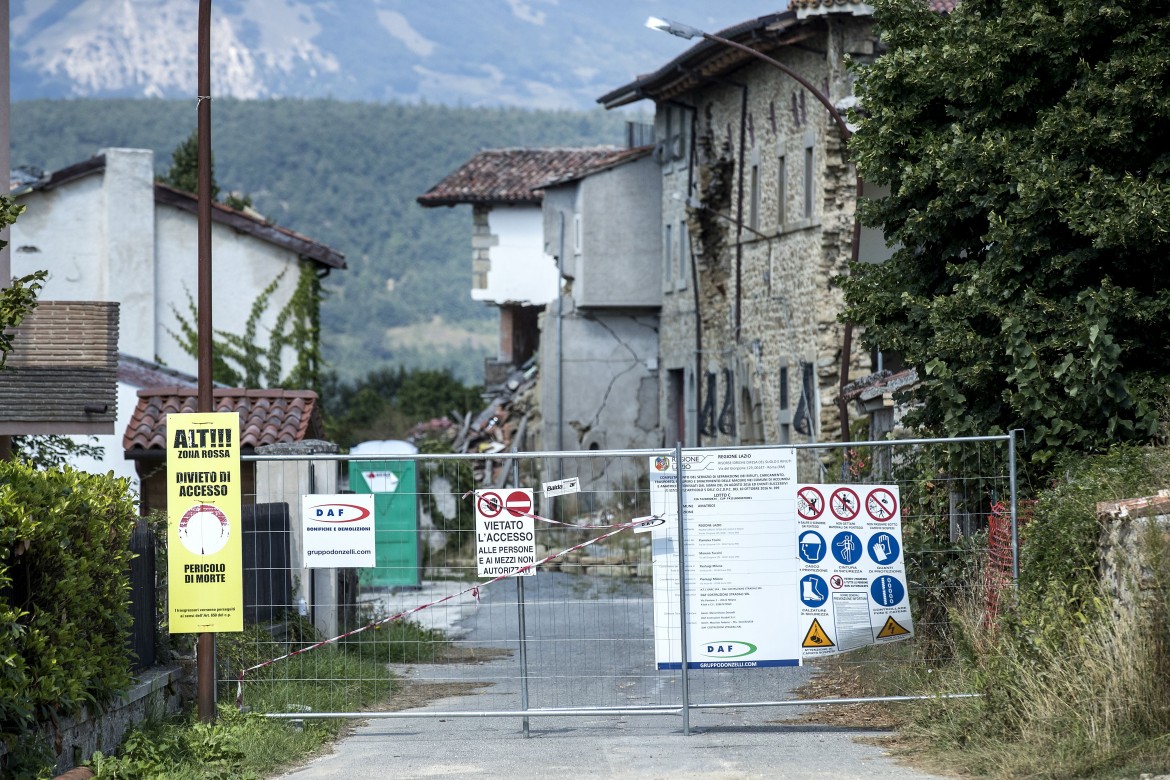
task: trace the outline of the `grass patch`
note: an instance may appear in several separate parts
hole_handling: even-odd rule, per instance
[[[240,634],[222,634],[217,638],[220,681],[218,719],[214,725],[201,724],[192,716],[150,722],[128,734],[117,756],[94,754],[89,764],[99,778],[168,778],[210,780],[222,778],[259,778],[312,756],[344,732],[350,721],[339,718],[311,718],[292,724],[289,720],[265,718],[261,713],[306,713],[359,712],[374,708],[393,711],[418,706],[435,698],[472,692],[474,685],[411,685],[393,675],[388,667],[395,663],[430,663],[442,661],[451,646],[441,632],[426,629],[411,621],[399,621],[371,629],[342,642],[323,645],[247,673],[243,684],[244,713],[235,708],[237,672],[320,641],[307,621],[291,619],[280,625],[281,640],[274,637],[272,628],[249,627]]]

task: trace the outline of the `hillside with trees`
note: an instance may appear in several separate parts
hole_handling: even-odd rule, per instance
[[[621,144],[625,117],[601,112],[563,112],[308,100],[237,101],[216,99],[212,112],[212,139],[216,180],[225,193],[247,194],[258,211],[276,223],[334,247],[346,254],[349,267],[326,278],[322,323],[325,362],[344,379],[354,379],[378,368],[451,369],[455,376],[472,383],[479,381],[483,357],[495,349],[493,311],[469,298],[471,216],[464,208],[425,210],[414,199],[479,150],[493,147]],[[12,106],[12,165],[54,170],[87,159],[104,147],[151,148],[160,176],[170,168],[172,152],[190,135],[197,121],[194,101],[130,100],[19,101]]]

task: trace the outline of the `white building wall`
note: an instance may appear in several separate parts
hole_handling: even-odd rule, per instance
[[[270,297],[257,329],[257,343],[268,344],[277,316],[295,294],[299,271],[297,260],[286,250],[238,233],[227,226],[212,224],[212,313],[214,330],[243,335],[253,305],[265,288],[283,272],[279,285]],[[195,215],[175,207],[159,206],[155,211],[157,264],[154,270],[158,295],[153,302],[158,359],[169,367],[192,374],[197,371],[197,360],[183,351],[172,333],[179,333],[179,321],[175,308],[191,325],[195,325],[188,308],[188,293],[194,301],[198,293],[197,265],[198,249]],[[295,365],[296,353],[286,348],[282,354],[282,374]],[[152,361],[155,355],[137,355]]]
[[[50,272],[39,300],[99,300],[120,302],[119,351],[147,361],[158,361],[175,370],[195,375],[198,359],[185,353],[172,333],[180,333],[176,310],[195,325],[187,300],[197,298],[197,215],[154,202],[153,154],[150,150],[104,149],[105,169],[47,190],[28,192],[17,199],[27,209],[12,227],[12,271],[18,277],[43,269]],[[284,271],[257,328],[256,343],[267,345],[277,316],[295,294],[300,268],[295,254],[217,223],[212,224],[213,296],[213,329],[242,335],[254,301]],[[128,477],[138,486],[134,465],[123,458],[122,437],[137,401],[137,389],[119,383],[116,434],[98,437],[106,453],[103,460],[81,459],[74,465],[88,470]],[[295,366],[296,351],[286,348],[282,354],[282,374]],[[536,249],[539,253],[539,210],[535,210]]]
[[[489,228],[493,239],[488,250],[490,266],[488,271],[486,288],[472,290],[472,299],[498,304],[544,305],[554,300],[557,293],[557,273],[555,259],[543,252],[542,217],[540,206],[495,206],[488,215]]]

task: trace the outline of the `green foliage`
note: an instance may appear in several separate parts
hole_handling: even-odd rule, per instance
[[[22,462],[0,462],[0,737],[10,749],[32,737],[34,727],[63,715],[75,715],[85,706],[99,706],[126,688],[130,681],[130,652],[126,643],[131,620],[128,603],[129,538],[137,513],[127,480],[78,472],[68,468],[40,470]],[[17,774],[29,768],[0,765],[0,774]]]
[[[1004,777],[1126,777],[1170,767],[1165,735],[1170,732],[1170,653],[1170,555],[1163,533],[1151,532],[1140,543],[1147,598],[1120,610],[1103,594],[1096,575],[1100,529],[1096,511],[1098,502],[1150,494],[1170,482],[1170,455],[1164,450],[1119,446],[1104,454],[1087,458],[1066,456],[1058,464],[1052,484],[1039,494],[1022,533],[1019,586],[1014,603],[1000,602],[1004,611],[997,623],[986,620],[982,599],[952,600],[949,619],[958,630],[951,635],[958,661],[923,681],[927,691],[979,690],[980,699],[928,702],[914,712],[911,730],[943,752],[947,763],[957,762],[976,773]]]
[[[349,268],[329,274],[321,317],[324,354],[343,380],[355,380],[380,367],[453,368],[462,382],[474,381],[482,372],[483,348],[459,340],[408,345],[387,338],[387,329],[441,319],[481,335],[494,329],[494,310],[470,298],[469,250],[472,226],[468,208],[423,209],[414,200],[483,148],[620,144],[626,114],[602,111],[584,112],[460,108],[432,105],[350,103],[333,100],[281,100],[241,101],[217,98],[213,115],[215,172],[225,190],[250,192],[256,208],[267,217],[344,252]],[[152,148],[162,173],[172,149],[191,132],[191,104],[187,101],[141,100],[47,100],[19,102],[12,107],[13,162],[53,170],[89,158],[102,146]]]
[[[434,418],[446,417],[451,414],[461,415],[479,408],[482,404],[479,387],[468,387],[456,379],[449,370],[406,370],[400,367],[396,370],[380,369],[372,371],[362,380],[351,382],[342,381],[335,375],[328,375],[323,383],[322,400],[331,439],[345,448],[362,441],[404,438],[417,423]]]
[[[83,443],[66,436],[56,435],[40,435],[36,436],[13,436],[13,446],[14,456],[39,469],[55,468],[67,464],[75,457],[86,457],[100,459],[104,456],[105,448],[96,444],[96,437],[89,437],[90,441]]]
[[[888,51],[859,73],[858,91],[867,110],[850,148],[866,181],[889,186],[890,195],[864,205],[862,217],[900,248],[882,265],[859,264],[843,282],[849,320],[863,326],[867,343],[898,351],[920,370],[919,407],[907,420],[940,435],[990,434],[1023,427],[1027,432],[1026,453],[1045,469],[1062,450],[1099,451],[1118,440],[1145,441],[1155,432],[1168,369],[1161,356],[1170,334],[1170,294],[1166,258],[1170,245],[1170,147],[1163,142],[1170,111],[1165,85],[1170,72],[1170,17],[1156,4],[1104,4],[1087,0],[966,0],[946,19],[916,0],[880,0],[874,7]]]
[[[254,772],[240,772],[245,753],[241,743],[241,733],[253,718],[241,715],[226,707],[220,707],[218,723],[208,724],[195,721],[151,724],[144,729],[131,731],[124,739],[118,756],[107,756],[100,751],[93,754],[89,764],[96,778],[124,779],[173,777],[178,769],[191,766],[201,767],[199,776],[208,780],[229,780],[258,777]]]
[[[1057,643],[1068,639],[1068,631],[1075,631],[1097,615],[1100,609],[1097,583],[1099,526],[1095,509],[1099,502],[1152,494],[1170,484],[1170,460],[1165,451],[1119,446],[1102,455],[1090,458],[1069,456],[1061,460],[1051,487],[1040,494],[1033,510],[1033,517],[1025,529],[1020,554],[1020,585],[1019,604],[1011,623],[1022,641],[1032,644],[1039,642]]]
[[[288,302],[277,314],[272,327],[268,332],[268,345],[262,345],[258,340],[261,320],[268,311],[272,296],[279,287],[285,275],[284,271],[277,275],[253,302],[242,335],[220,330],[214,332],[212,351],[213,380],[231,387],[306,389],[318,390],[321,356],[319,314],[322,291],[315,269],[310,263],[301,260],[297,286]],[[183,314],[175,307],[171,307],[179,323],[179,332],[170,331],[183,350],[193,357],[198,357],[198,310],[192,297],[187,290],[187,314]],[[282,376],[282,351],[289,347],[297,354],[297,363],[288,374]]]
[[[47,274],[44,270],[33,274],[13,279],[10,285],[0,289],[0,370],[4,369],[8,355],[15,347],[12,334],[8,329],[17,327],[36,306],[36,295],[42,287]],[[11,224],[24,207],[12,207],[10,199],[0,196],[0,226]]]
[[[162,182],[186,193],[197,194],[198,190],[198,129],[194,129],[191,134],[176,147],[172,153],[172,163],[166,174],[159,178]],[[214,171],[214,152],[209,167],[211,175],[210,187],[212,200],[218,200],[220,189],[215,180]]]

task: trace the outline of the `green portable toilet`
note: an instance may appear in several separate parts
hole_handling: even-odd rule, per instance
[[[376,568],[359,570],[359,582],[365,587],[417,586],[421,584],[420,545],[417,480],[415,462],[406,460],[387,461],[351,461],[349,467],[349,487],[356,493],[372,493],[375,497],[375,534]]]

